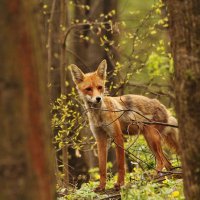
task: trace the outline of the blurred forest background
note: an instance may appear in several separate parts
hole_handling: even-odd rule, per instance
[[[88,125],[87,117],[72,80],[68,65],[73,63],[80,67],[84,73],[94,71],[102,60],[106,58],[108,65],[108,76],[106,85],[110,96],[114,96],[126,94],[139,94],[160,100],[170,111],[176,117],[175,106],[177,95],[175,90],[174,65],[170,39],[173,35],[174,28],[170,33],[169,22],[170,18],[166,5],[161,0],[72,0],[41,0],[37,2],[31,1],[29,3],[21,1],[13,3],[2,3],[1,12],[8,11],[0,25],[2,27],[6,26],[6,19],[11,24],[3,33],[2,43],[7,38],[8,44],[2,48],[2,52],[7,52],[13,59],[2,60],[12,67],[14,60],[16,66],[11,73],[5,67],[1,78],[9,83],[11,79],[14,83],[5,85],[9,88],[17,87],[19,92],[9,96],[5,92],[5,99],[9,97],[9,101],[2,101],[2,120],[6,115],[9,120],[2,125],[2,130],[7,130],[9,134],[2,142],[2,148],[6,149],[4,153],[9,155],[11,160],[15,160],[10,168],[7,160],[3,160],[1,170],[3,180],[10,180],[7,188],[13,188],[12,180],[18,180],[26,169],[27,177],[35,180],[41,175],[46,173],[38,182],[33,199],[52,199],[56,181],[56,191],[59,199],[107,199],[111,198],[120,199],[183,199],[183,180],[164,176],[155,181],[150,178],[155,166],[154,159],[142,137],[127,137],[125,146],[127,155],[127,186],[121,190],[121,194],[97,194],[92,191],[99,178],[96,145]],[[28,185],[19,181],[11,195],[9,189],[0,194],[1,198],[17,196],[22,199],[32,199],[25,191],[35,183]],[[113,145],[109,150],[108,163],[109,182],[107,188],[111,188],[115,179],[116,163]],[[16,130],[24,134],[15,137],[10,145],[20,150],[11,153],[9,145],[5,145],[7,140],[13,136],[9,132],[16,132]],[[179,158],[174,154],[165,149],[165,153],[169,154],[174,166],[179,169],[181,165]],[[28,137],[30,152],[27,153],[25,141]],[[40,194],[47,192],[42,198],[38,197],[37,190],[41,186]],[[173,7],[169,5],[172,15],[171,20],[177,16],[173,13]],[[22,127],[12,120],[13,115],[17,122],[27,125]],[[16,175],[9,173],[19,165]],[[28,158],[34,159],[28,164],[24,161]],[[24,196],[15,195],[24,190]],[[49,149],[49,143],[53,143],[53,150]],[[29,164],[33,162],[33,169],[28,168]],[[26,130],[30,130],[30,137],[26,135]],[[24,112],[18,114],[18,107]],[[53,169],[56,176],[55,181],[52,173]],[[50,123],[44,120],[44,116],[49,119]],[[9,34],[13,36],[12,40],[8,39]],[[25,67],[30,64],[30,71]],[[181,16],[174,21],[181,20]],[[178,3],[174,8],[178,9]],[[14,106],[9,106],[14,102]],[[13,127],[9,126],[13,122]],[[17,191],[18,186],[21,190]]]
[[[173,64],[171,55],[169,51],[169,45],[168,20],[164,4],[160,1],[121,1],[111,0],[109,1],[77,1],[61,2],[55,1],[49,2],[45,2],[43,6],[44,22],[48,22],[46,27],[48,34],[46,35],[48,56],[48,85],[53,106],[52,112],[53,116],[52,124],[55,136],[54,144],[56,145],[57,155],[57,166],[58,170],[57,179],[61,187],[66,186],[71,183],[80,187],[81,183],[86,182],[92,178],[99,178],[93,175],[98,171],[92,170],[88,175],[88,170],[97,166],[96,147],[80,102],[73,84],[68,66],[70,63],[74,63],[78,66],[85,72],[94,71],[104,58],[108,61],[108,74],[107,88],[111,96],[121,95],[129,93],[136,94],[140,94],[161,100],[173,113],[174,107],[173,74]],[[150,163],[145,165],[145,161],[141,162],[145,169],[154,167],[154,160],[144,142],[139,140],[130,150],[133,154],[128,164],[129,169],[131,172],[140,160],[148,160]],[[109,155],[110,165],[114,172],[116,169],[116,161],[113,149],[110,149]],[[127,147],[134,142],[134,138],[128,138]]]

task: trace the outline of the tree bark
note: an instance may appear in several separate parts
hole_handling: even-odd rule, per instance
[[[49,121],[47,113],[47,97],[45,81],[44,64],[41,49],[38,38],[37,23],[35,23],[36,5],[33,1],[19,0],[13,1],[1,0],[0,15],[1,20],[0,25],[1,32],[0,37],[1,46],[0,50],[1,62],[0,85],[0,135],[1,139],[0,146],[0,199],[19,200],[25,199],[36,200],[50,200],[54,198],[55,190],[52,162],[50,160],[51,152],[50,143],[50,136]]]
[[[67,62],[65,50],[63,47],[62,42],[65,35],[65,31],[61,30],[60,33],[60,66],[61,88],[61,94],[65,95],[67,94],[66,81],[66,66],[68,66],[68,62]],[[68,188],[69,183],[69,179],[68,158],[68,146],[66,143],[65,145],[62,149],[62,153],[63,169],[64,178],[63,179],[64,187]],[[68,8],[68,4],[69,4],[68,0],[64,0],[60,1],[60,26],[63,27],[68,27],[69,25],[68,14],[69,9]],[[66,129],[68,128],[66,127],[65,127]]]
[[[60,39],[61,31],[60,21],[61,11],[61,1],[53,0],[49,0],[49,2],[48,2],[51,6],[50,17],[49,15],[48,25],[47,46],[48,61],[47,59],[48,67],[48,81],[49,93],[51,101],[51,102],[55,102],[57,98],[59,98],[61,94],[61,84],[60,63],[60,57],[61,37]]]
[[[169,12],[170,26],[170,31],[172,50],[175,68],[175,80],[176,102],[176,106],[180,130],[180,140],[182,152],[182,161],[184,176],[184,190],[186,199],[197,200],[200,196],[200,125],[200,56],[200,1],[196,0],[186,0],[180,1],[166,0],[167,7]]]
[[[53,0],[49,0],[48,2],[51,7],[50,15],[47,21],[48,23],[47,47],[48,62],[47,66],[48,72],[48,78],[49,94],[52,104],[59,98],[61,94],[66,96],[67,92],[66,83],[67,78],[66,69],[68,62],[69,56],[67,56],[62,44],[65,30],[69,25],[69,0],[59,0],[61,1]],[[69,182],[68,163],[68,149],[67,144],[62,148],[62,151],[56,152],[56,158],[54,159],[61,158],[56,161],[57,172],[62,171],[64,177],[57,176],[57,182],[60,187],[67,187]],[[55,128],[53,131],[55,136],[59,133]],[[59,111],[56,112],[59,113]],[[60,166],[63,165],[63,167]]]

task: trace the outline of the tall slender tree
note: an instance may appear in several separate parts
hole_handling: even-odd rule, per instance
[[[13,199],[20,200],[25,199],[36,200],[49,200],[54,199],[55,189],[53,171],[53,166],[50,160],[51,153],[49,121],[47,111],[47,94],[46,90],[44,64],[41,50],[40,35],[38,31],[37,13],[38,5],[32,0],[28,1],[24,0],[10,1],[2,0],[0,7],[0,16],[1,20],[0,25],[1,32],[0,37],[1,46],[0,50],[1,62],[0,85],[0,135],[1,139],[0,146],[0,199]]]
[[[62,95],[67,95],[66,80],[67,80],[66,67],[68,64],[69,57],[66,53],[63,47],[64,34],[69,25],[69,0],[62,0],[58,1],[54,0],[48,0],[48,4],[50,8],[49,16],[47,15],[46,23],[48,27],[47,42],[47,62],[48,78],[49,94],[51,102],[54,103]],[[68,148],[66,143],[61,151],[56,152],[56,171],[64,173],[64,177],[57,176],[57,182],[60,186],[67,187],[69,181],[68,168]],[[55,137],[58,133],[58,129],[53,130]],[[58,113],[58,111],[53,111]],[[60,173],[55,173],[58,174]]]
[[[182,150],[182,160],[184,176],[184,188],[186,199],[196,200],[200,198],[200,127],[200,8],[200,1],[196,0],[186,0],[180,1],[166,0],[169,13],[171,42],[175,68],[175,79],[176,101],[176,107],[178,116],[180,131],[180,139]]]

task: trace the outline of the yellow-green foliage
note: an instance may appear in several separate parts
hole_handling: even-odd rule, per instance
[[[74,88],[73,87],[71,92],[65,96],[66,95],[61,95],[52,106],[52,130],[53,128],[55,134],[54,141],[55,147],[59,150],[60,150],[66,145],[70,146],[70,147],[75,149],[79,149],[85,144],[83,143],[89,142],[92,137],[91,135],[91,138],[79,137],[80,132],[84,126],[87,126],[87,119],[86,114],[82,108],[81,103],[76,93]]]
[[[134,169],[133,172],[126,175],[126,179],[128,183],[123,187],[122,188],[120,192],[122,200],[157,200],[183,200],[184,198],[182,186],[182,180],[178,179],[167,179],[167,178],[163,181],[158,183],[151,181],[148,180],[144,178],[146,176],[142,170],[140,169]],[[63,197],[64,198],[59,198],[59,200],[69,199],[70,200],[84,200],[101,199],[108,198],[109,194],[104,193],[100,194],[98,194],[93,191],[95,187],[96,187],[98,183],[93,181],[88,182],[90,183],[86,183],[82,185],[81,189],[74,189],[68,193],[70,194]],[[116,175],[109,180],[107,185],[107,189],[112,188],[116,180]]]

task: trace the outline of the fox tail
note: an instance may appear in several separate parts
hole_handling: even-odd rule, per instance
[[[163,133],[164,140],[169,147],[173,148],[176,152],[178,154],[180,154],[179,137],[179,132],[178,128],[174,127],[173,127],[168,126],[164,128]],[[169,114],[168,120],[168,124],[174,125],[178,125],[177,119],[174,117],[170,115]]]

